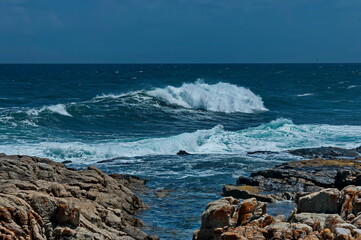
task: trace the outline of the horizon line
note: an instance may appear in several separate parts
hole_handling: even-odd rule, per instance
[[[99,63],[93,62],[95,63],[89,62],[90,63],[84,62],[58,62],[60,63],[52,62],[48,63],[38,62],[23,62],[15,63],[11,62],[7,63],[3,62],[0,62],[0,65],[47,65],[45,64],[52,65],[173,65],[177,64],[182,65],[207,65],[205,64],[214,65],[223,65],[227,64],[230,65],[253,64],[361,64],[361,62],[228,62],[223,63],[219,62],[201,62],[187,63],[183,62],[177,63],[161,63],[163,62],[155,63],[127,63],[123,62],[113,63],[112,62],[106,63]]]

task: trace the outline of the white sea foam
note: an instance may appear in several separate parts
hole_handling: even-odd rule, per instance
[[[301,97],[312,96],[315,94],[313,93],[305,93],[303,94],[298,94],[297,97]]]
[[[45,111],[49,111],[55,113],[65,116],[72,117],[72,115],[71,114],[67,112],[66,107],[64,104],[58,104],[54,105],[44,106],[39,109],[31,109],[27,111],[28,116],[29,115],[33,115],[36,116]]]
[[[256,151],[260,150],[269,151],[281,151],[298,148],[327,146],[354,147],[361,145],[361,126],[308,125],[296,125],[292,121],[285,119],[278,119],[276,120],[259,126],[238,131],[226,131],[220,124],[209,130],[199,130],[194,132],[181,134],[165,138],[154,138],[132,141],[109,140],[109,141],[89,143],[79,142],[45,142],[30,144],[22,144],[0,145],[0,152],[5,152],[9,154],[27,154],[53,158],[60,160],[69,159],[75,162],[90,162],[124,156],[129,157],[149,155],[173,155],[180,150],[185,150],[191,153],[204,154],[245,154],[249,151]]]
[[[114,94],[112,93],[108,94],[104,94],[104,93],[100,95],[98,95],[94,98],[93,99],[93,100],[102,99],[100,100],[105,99],[116,99],[125,97],[130,96],[132,96],[142,93],[142,91],[133,91],[133,92],[118,94]]]
[[[361,87],[361,85],[351,85],[347,87],[347,89],[358,88],[356,87]]]
[[[261,98],[248,89],[227,83],[220,82],[216,84],[211,85],[204,83],[200,80],[195,83],[186,83],[179,87],[168,86],[164,88],[158,88],[145,93],[149,95],[167,102],[169,104],[180,106],[186,108],[230,113],[235,112],[252,113],[262,111],[267,111]]]

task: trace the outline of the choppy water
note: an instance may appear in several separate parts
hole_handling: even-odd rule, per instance
[[[48,157],[58,161],[71,160],[74,166],[83,167],[89,164],[94,164],[106,171],[132,174],[149,179],[149,186],[153,189],[168,189],[171,193],[165,198],[158,198],[151,194],[142,194],[142,198],[151,206],[151,210],[139,214],[148,225],[147,231],[159,235],[164,239],[190,239],[193,231],[199,227],[200,216],[207,202],[218,198],[223,184],[234,183],[237,177],[258,169],[269,167],[281,162],[296,159],[285,153],[266,155],[246,155],[248,151],[266,150],[277,151],[303,147],[332,146],[352,147],[361,145],[361,64],[239,64],[226,65],[0,65],[0,151],[9,154],[24,154]],[[180,157],[174,154],[182,149],[195,155]],[[115,159],[104,163],[96,163],[107,159]],[[276,206],[272,211],[278,211]]]

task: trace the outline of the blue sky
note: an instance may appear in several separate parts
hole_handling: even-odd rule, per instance
[[[0,62],[5,63],[253,63],[282,62],[286,63],[311,62],[361,62],[361,0],[355,0],[144,0],[64,0],[60,1],[50,0],[0,0]]]

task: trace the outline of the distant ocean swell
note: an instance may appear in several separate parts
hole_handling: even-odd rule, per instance
[[[296,125],[291,120],[285,119],[278,119],[259,126],[237,131],[226,131],[220,124],[209,130],[199,130],[194,132],[186,133],[164,138],[153,138],[130,141],[123,141],[119,139],[95,142],[83,142],[79,141],[65,142],[53,142],[49,141],[33,143],[16,143],[0,145],[0,152],[5,152],[9,154],[27,154],[48,157],[58,160],[72,160],[75,162],[83,162],[90,163],[96,161],[118,157],[130,157],[150,155],[174,155],[178,150],[182,149],[191,153],[202,154],[244,154],[249,151],[265,150],[270,151],[282,151],[295,148],[325,146],[332,145],[332,146],[353,147],[361,145],[361,126],[344,126],[322,125]]]

